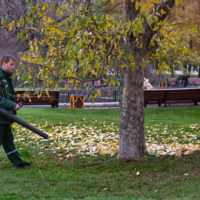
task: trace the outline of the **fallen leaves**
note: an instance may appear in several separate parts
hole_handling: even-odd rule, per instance
[[[158,155],[156,156],[165,155],[173,155],[178,156],[187,155],[192,153],[197,150],[200,150],[200,139],[199,141],[200,135],[200,126],[197,124],[193,124],[188,127],[181,127],[174,129],[174,128],[167,125],[157,124],[156,123],[154,127],[150,127],[146,126],[146,143],[148,152],[151,153]]]
[[[98,154],[109,154],[112,156],[118,154],[118,133],[119,131],[118,126],[113,123],[109,124],[109,123],[97,121],[93,124],[85,125],[86,121],[85,117],[81,122],[77,122],[75,125],[69,124],[60,123],[59,125],[52,125],[47,122],[43,124],[31,124],[34,126],[44,131],[48,132],[49,136],[48,140],[44,139],[25,128],[15,123],[12,125],[15,130],[15,141],[19,142],[25,146],[32,144],[34,149],[35,148],[52,150],[56,152],[62,150],[66,157],[70,157],[74,155],[90,155],[94,156]],[[147,151],[158,156],[163,155],[171,155],[180,156],[190,154],[196,150],[200,150],[200,126],[197,124],[193,124],[188,127],[181,127],[173,129],[167,125],[155,124],[155,126],[145,126],[146,137],[146,141]]]
[[[66,158],[77,154],[81,155],[88,154],[93,156],[99,153],[103,155],[108,154],[115,155],[118,151],[118,127],[113,124],[114,123],[108,124],[105,122],[101,122],[101,129],[100,129],[93,125],[87,125],[76,123],[76,125],[68,124],[70,125],[63,124],[55,126],[51,126],[50,124],[46,123],[42,125],[40,124],[34,124],[32,125],[44,131],[48,132],[49,138],[48,140],[44,139],[28,130],[15,123],[13,125],[15,130],[15,141],[25,144],[23,145],[31,144],[35,146],[32,148],[48,149],[57,151],[58,150],[62,150],[66,152]]]

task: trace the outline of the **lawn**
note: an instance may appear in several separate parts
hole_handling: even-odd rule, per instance
[[[130,199],[199,199],[200,193],[199,176],[200,170],[200,163],[199,159],[200,153],[200,107],[189,106],[187,107],[145,108],[145,133],[148,152],[142,158],[129,162],[120,162],[117,155],[118,149],[118,139],[119,109],[52,109],[39,109],[24,108],[18,112],[18,116],[26,120],[33,125],[49,134],[49,139],[47,140],[16,124],[13,124],[16,145],[24,159],[32,162],[34,166],[24,169],[14,168],[8,160],[5,155],[2,148],[0,148],[0,199],[85,199],[90,200],[109,199],[113,200]]]

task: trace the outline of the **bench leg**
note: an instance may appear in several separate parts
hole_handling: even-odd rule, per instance
[[[58,108],[59,101],[55,101],[57,102],[53,104],[51,104],[52,108]]]
[[[52,108],[58,108],[58,104],[51,104]]]

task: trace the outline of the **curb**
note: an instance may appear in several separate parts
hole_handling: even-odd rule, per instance
[[[85,108],[101,108],[104,107],[102,108],[110,107],[108,108],[113,107],[119,107],[119,102],[107,102],[109,103],[104,102],[102,103],[86,103],[84,104]],[[70,107],[70,104],[68,103],[59,103],[59,107],[68,108]]]

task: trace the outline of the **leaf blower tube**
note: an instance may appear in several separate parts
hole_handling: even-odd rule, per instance
[[[21,125],[25,127],[39,135],[46,139],[48,138],[48,134],[44,133],[44,132],[31,125],[22,119],[13,114],[13,112],[9,110],[7,110],[2,107],[0,107],[0,115],[4,116],[5,117],[10,121],[12,122],[16,122]]]

